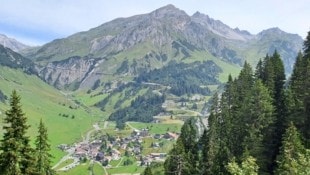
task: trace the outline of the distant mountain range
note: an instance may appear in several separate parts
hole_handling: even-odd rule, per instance
[[[40,77],[50,84],[62,89],[70,87],[86,89],[92,87],[97,80],[114,84],[118,82],[123,82],[130,81],[139,74],[162,68],[172,61],[187,63],[191,63],[197,61],[205,61],[209,60],[213,61],[222,68],[224,74],[226,75],[240,68],[244,61],[248,61],[254,65],[261,58],[268,54],[272,54],[276,49],[280,54],[284,62],[287,74],[290,74],[296,55],[302,48],[303,41],[301,37],[295,34],[290,34],[283,31],[278,28],[273,28],[265,30],[255,35],[243,30],[237,28],[233,29],[219,20],[212,19],[207,15],[197,12],[191,16],[170,4],[147,14],[138,15],[126,18],[120,18],[116,19],[84,32],[80,32],[63,39],[57,39],[40,47],[24,50],[19,53],[32,60],[38,65],[37,70]],[[21,50],[20,46],[17,51]],[[9,47],[8,44],[4,47]]]

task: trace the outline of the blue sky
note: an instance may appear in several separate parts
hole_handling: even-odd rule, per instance
[[[256,34],[265,29],[273,27],[278,27],[283,30],[290,33],[298,34],[304,38],[310,29],[310,0],[214,0],[120,0],[25,0],[0,0],[0,32],[27,44],[34,45],[40,45],[58,38],[63,38],[80,31],[85,31],[119,17],[127,17],[139,14],[148,13],[167,4],[173,4],[178,8],[184,10],[187,14],[191,15],[197,11],[208,15],[213,18],[221,21],[233,28],[237,27],[243,30],[247,30],[253,34]]]

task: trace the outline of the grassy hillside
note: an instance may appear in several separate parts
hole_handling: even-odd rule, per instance
[[[21,97],[22,109],[28,118],[28,122],[31,126],[28,132],[32,139],[37,135],[37,127],[41,117],[48,127],[49,138],[51,142],[52,153],[55,157],[56,162],[64,153],[57,149],[57,145],[64,143],[72,143],[77,140],[80,139],[83,134],[92,127],[91,124],[98,119],[89,113],[84,108],[77,105],[71,100],[67,98],[60,92],[54,88],[48,85],[35,76],[28,75],[19,70],[9,68],[0,66],[0,89],[8,98],[14,88]],[[5,116],[4,111],[8,108],[9,100],[6,100],[5,103],[0,102],[0,116],[1,120],[0,127],[0,135],[3,135],[2,125],[3,127],[2,118]]]

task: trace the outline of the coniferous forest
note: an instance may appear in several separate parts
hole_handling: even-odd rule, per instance
[[[191,120],[187,121],[182,127],[180,136],[170,153],[164,164],[164,170],[166,175],[195,174],[214,174],[218,175],[222,174],[245,175],[265,174],[288,175],[307,175],[310,171],[310,31],[304,43],[304,50],[298,54],[292,75],[286,80],[284,67],[279,54],[275,51],[272,55],[267,55],[264,59],[259,61],[254,70],[248,63],[245,63],[238,77],[234,79],[230,76],[222,93],[214,94],[208,120],[208,125],[201,137],[197,137],[197,130],[195,126],[195,121]],[[145,174],[150,174],[149,167]]]

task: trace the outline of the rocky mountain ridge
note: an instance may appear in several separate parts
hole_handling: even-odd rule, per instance
[[[233,29],[219,20],[215,20],[204,14],[197,12],[191,16],[170,4],[147,14],[138,15],[126,18],[118,18],[88,31],[77,33],[66,38],[61,39],[57,39],[36,49],[31,52],[27,52],[25,56],[44,66],[59,65],[59,61],[66,60],[73,57],[98,58],[104,59],[104,62],[97,62],[98,67],[95,70],[92,66],[87,67],[93,70],[87,70],[88,74],[80,74],[76,71],[72,71],[62,74],[63,78],[58,79],[59,72],[63,69],[68,70],[72,64],[61,64],[52,70],[48,68],[44,69],[40,72],[41,77],[46,81],[53,84],[59,82],[58,88],[62,88],[75,81],[66,81],[74,77],[85,76],[77,80],[79,85],[81,83],[92,85],[96,79],[103,79],[103,82],[111,80],[111,76],[104,75],[114,75],[113,79],[117,79],[123,77],[133,77],[142,72],[160,68],[166,65],[172,60],[180,62],[189,62],[207,60],[217,60],[240,67],[245,60],[254,64],[268,53],[271,54],[276,50],[281,54],[288,74],[291,72],[293,63],[297,54],[302,48],[302,38],[297,35],[287,33],[277,28],[268,29],[263,31],[256,35],[237,28]],[[118,71],[123,65],[127,66],[127,72]],[[84,65],[83,59],[79,59],[81,65]],[[101,72],[103,76],[96,76]],[[83,72],[86,70],[79,70]]]
[[[15,52],[9,48],[5,47],[4,46],[0,44],[0,65],[5,66],[16,69],[21,69],[25,72],[31,74],[36,74],[35,64],[30,60]]]

